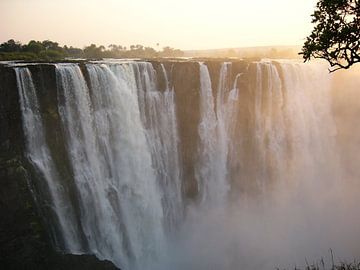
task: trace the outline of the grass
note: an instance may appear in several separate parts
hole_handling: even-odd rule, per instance
[[[310,264],[309,264],[307,260],[305,260],[306,262],[306,267],[304,268],[299,268],[295,266],[294,270],[360,270],[360,262],[355,261],[351,262],[341,261],[339,263],[335,263],[334,260],[334,255],[332,250],[330,248],[331,260],[331,265],[327,266],[323,258],[318,262]],[[277,270],[281,270],[278,267]]]

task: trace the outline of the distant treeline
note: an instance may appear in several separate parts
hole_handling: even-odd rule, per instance
[[[162,51],[158,51],[151,47],[145,47],[142,45],[132,45],[128,48],[124,46],[112,44],[107,47],[92,44],[81,49],[66,45],[62,47],[58,43],[49,40],[39,41],[32,40],[27,44],[22,44],[19,42],[12,39],[0,44],[0,60],[57,60],[67,58],[85,58],[89,59],[112,58],[143,58],[166,57],[179,57],[185,55],[181,50],[172,48],[167,46],[162,49]]]

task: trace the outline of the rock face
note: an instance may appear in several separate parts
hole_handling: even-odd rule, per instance
[[[176,104],[179,132],[179,137],[182,151],[181,156],[184,170],[183,175],[184,182],[183,185],[183,190],[186,195],[191,198],[197,194],[198,189],[196,179],[194,179],[195,171],[196,153],[195,153],[198,143],[198,126],[200,118],[200,92],[199,69],[199,65],[196,63],[188,63],[179,63],[174,66],[173,73],[173,80],[176,99]]]
[[[1,128],[0,137],[0,212],[2,217],[0,221],[0,260],[6,265],[4,261],[8,259],[14,261],[34,257],[37,249],[41,248],[45,242],[41,239],[46,234],[43,234],[41,224],[34,206],[34,202],[31,195],[31,187],[28,183],[28,174],[22,153],[24,148],[24,140],[22,132],[20,107],[18,103],[18,91],[17,91],[15,74],[13,70],[2,67],[0,69],[0,97],[1,101],[0,108],[0,124]]]
[[[55,251],[48,236],[45,220],[41,218],[41,210],[31,193],[36,192],[38,187],[33,186],[31,179],[33,172],[24,155],[25,143],[22,127],[21,113],[14,69],[0,65],[0,172],[0,265],[0,269],[116,269],[111,262],[100,261],[94,256],[86,255],[78,256],[61,254]],[[56,83],[51,66],[33,66],[39,71],[33,74],[41,74],[42,78],[35,81],[43,83],[44,97],[53,98],[57,96],[48,91],[50,83]],[[49,119],[52,115],[49,110]],[[59,130],[54,127],[54,131]]]

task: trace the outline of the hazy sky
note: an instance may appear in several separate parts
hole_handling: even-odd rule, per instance
[[[302,44],[304,39],[311,31],[310,17],[317,0],[165,0],[0,0],[0,43],[12,38],[23,42],[27,42],[32,39],[39,40],[49,39],[58,42],[62,45],[71,45],[81,47],[93,43],[100,45],[118,44],[122,45],[139,44],[156,47],[156,43],[160,43],[160,47],[167,45],[182,49],[205,49],[273,45],[293,45]]]

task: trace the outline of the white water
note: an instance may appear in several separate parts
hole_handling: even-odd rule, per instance
[[[229,187],[226,174],[227,144],[224,123],[222,117],[222,104],[217,107],[220,115],[218,120],[215,109],[210,76],[206,65],[200,63],[200,87],[201,91],[200,106],[201,118],[199,126],[200,145],[199,162],[197,169],[197,176],[199,184],[199,190],[201,198],[203,204],[207,205],[213,203],[218,206],[224,203]]]
[[[137,269],[154,262],[162,253],[164,240],[163,217],[159,187],[156,180],[156,173],[152,167],[150,150],[146,140],[146,133],[141,123],[134,70],[128,65],[114,66],[110,67],[106,65],[92,66],[88,68],[91,83],[94,93],[91,105],[89,92],[79,67],[75,65],[58,65],[56,70],[59,83],[59,97],[63,96],[64,100],[59,109],[63,124],[67,133],[69,154],[72,161],[75,182],[78,191],[81,214],[81,224],[89,246],[89,251],[97,255],[101,258],[110,259],[118,265],[127,269]]]
[[[33,164],[36,170],[38,170],[44,180],[45,180],[51,202],[51,206],[53,213],[56,217],[56,221],[61,232],[61,236],[64,240],[64,249],[68,252],[79,253],[81,249],[81,242],[75,224],[75,214],[71,206],[69,206],[69,198],[65,192],[65,188],[61,183],[60,179],[47,144],[45,130],[43,126],[37,94],[33,83],[31,74],[28,68],[15,68],[21,107],[23,118],[23,129],[25,134],[27,155],[29,159]]]
[[[58,108],[77,196],[77,205],[68,204],[68,194],[64,192],[47,144],[35,88],[31,81],[31,74],[27,68],[16,68],[29,156],[46,181],[64,244],[63,249],[73,253],[92,253],[103,259],[109,259],[123,269],[225,269],[269,269],[280,265],[289,266],[307,256],[320,256],[336,242],[341,251],[348,250],[344,242],[330,235],[335,230],[320,217],[319,213],[324,214],[324,220],[330,221],[328,203],[333,206],[332,193],[341,177],[334,138],[334,125],[331,113],[330,92],[331,81],[323,66],[283,62],[276,65],[270,62],[256,62],[244,73],[232,74],[232,63],[223,63],[219,72],[218,86],[215,92],[207,66],[200,63],[200,101],[199,144],[196,150],[195,178],[200,189],[195,204],[182,195],[182,181],[181,141],[178,134],[176,94],[164,65],[158,75],[152,64],[143,62],[86,64],[86,71],[89,78],[88,85],[79,66],[75,64],[56,64],[58,92]],[[163,78],[165,89],[159,89],[158,78]],[[239,82],[247,82],[248,89],[238,88]],[[318,224],[314,229],[311,219]]]
[[[270,62],[254,63],[255,76],[252,91],[254,97],[241,104],[241,94],[234,94],[238,81],[242,75],[236,75],[233,90],[225,81],[229,75],[230,65],[224,63],[220,71],[219,86],[216,99],[212,95],[213,91],[209,74],[206,65],[200,63],[201,103],[202,120],[199,131],[201,143],[199,159],[200,184],[203,201],[207,208],[193,206],[179,233],[178,240],[171,250],[171,255],[160,269],[228,269],[273,269],[277,267],[290,268],[295,265],[304,266],[306,257],[311,263],[326,255],[325,261],[329,260],[329,249],[334,247],[339,255],[350,259],[359,249],[350,248],[348,230],[353,232],[357,226],[348,222],[339,222],[346,207],[337,204],[346,200],[340,193],[339,186],[333,185],[340,177],[336,148],[334,144],[334,126],[330,109],[330,79],[324,67],[316,65],[311,67],[300,64],[282,62],[278,68]],[[249,117],[254,116],[253,126],[250,127],[250,137],[238,144],[246,130],[236,128],[240,111],[239,104],[248,108]],[[251,182],[255,183],[260,198],[255,199],[245,192],[237,192],[235,197],[227,195],[228,188],[234,189],[241,182],[253,187]],[[257,170],[243,171],[232,174],[226,166],[240,158],[249,159],[245,166],[254,166]],[[253,146],[252,151],[247,150],[251,142]],[[280,77],[281,71],[284,76],[282,81]],[[224,197],[227,203],[224,208]]]
[[[156,170],[156,176],[161,192],[161,199],[165,216],[164,223],[167,230],[172,230],[178,223],[182,216],[181,179],[181,173],[180,158],[178,150],[178,139],[174,90],[169,88],[169,83],[166,72],[163,65],[161,66],[165,82],[166,89],[162,92],[158,90],[156,75],[155,71],[150,63],[138,63],[132,65],[136,73],[138,94],[141,98],[139,100],[141,111],[141,117],[146,130],[147,141],[152,155],[153,162],[153,166]]]

